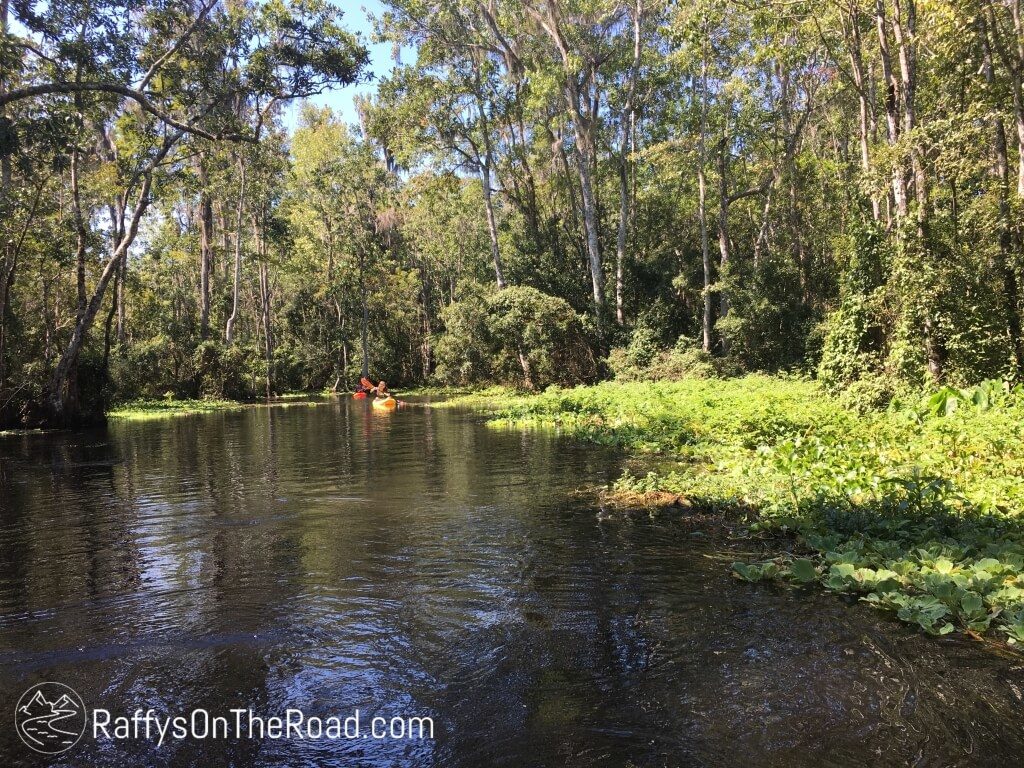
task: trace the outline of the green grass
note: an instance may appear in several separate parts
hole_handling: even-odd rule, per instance
[[[185,415],[189,415],[244,408],[245,404],[230,400],[207,400],[147,400],[130,402],[119,406],[107,413],[108,418],[123,420],[144,420],[164,418]]]
[[[615,484],[618,490],[632,492],[661,491],[683,495],[704,507],[739,514],[753,535],[766,539],[778,554],[768,561],[735,563],[734,575],[748,581],[775,580],[851,594],[935,635],[961,630],[976,634],[995,627],[1010,643],[1024,642],[1024,398],[989,384],[964,393],[946,389],[931,398],[861,415],[848,410],[811,381],[754,374],[743,378],[691,380],[650,384],[610,383],[527,396],[495,391],[455,399],[450,404],[490,407],[501,424],[555,427],[569,436],[662,457],[659,471],[639,477],[627,473]]]

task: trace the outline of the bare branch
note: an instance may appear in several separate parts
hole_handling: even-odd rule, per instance
[[[237,133],[219,133],[215,134],[198,127],[193,123],[185,123],[162,111],[142,92],[132,88],[113,83],[91,82],[52,82],[13,90],[0,96],[0,107],[24,99],[53,94],[71,94],[87,92],[97,92],[118,95],[136,102],[142,109],[172,128],[213,141],[225,140],[255,142],[256,136]]]

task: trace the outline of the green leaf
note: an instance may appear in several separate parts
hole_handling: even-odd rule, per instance
[[[802,583],[808,583],[816,580],[818,576],[814,563],[808,559],[795,559],[790,566],[790,574],[793,580]]]
[[[984,611],[984,602],[980,595],[972,592],[966,592],[961,598],[960,603],[965,614],[974,614],[980,611]]]
[[[830,574],[838,577],[844,579],[852,578],[856,570],[853,564],[846,562],[840,562],[832,565],[830,569]]]
[[[740,562],[734,562],[731,567],[734,575],[748,582],[757,582],[761,580],[762,574],[761,569],[755,564],[748,564]]]

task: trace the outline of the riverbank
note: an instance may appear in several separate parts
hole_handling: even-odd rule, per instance
[[[808,380],[758,375],[732,379],[708,379],[648,384],[609,383],[526,396],[493,389],[452,400],[452,404],[488,408],[497,424],[553,427],[572,437],[625,448],[657,468],[645,473],[625,473],[609,491],[614,494],[676,500],[742,518],[752,536],[772,542],[776,557],[732,565],[736,577],[750,581],[774,580],[800,585],[818,584],[826,590],[855,596],[935,635],[959,631],[977,635],[991,628],[1011,643],[1024,643],[1024,417],[1024,394],[1006,393],[991,383],[963,393],[948,389],[918,402],[895,404],[884,412],[855,414]]]

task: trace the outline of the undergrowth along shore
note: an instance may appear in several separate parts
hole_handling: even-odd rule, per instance
[[[568,436],[672,458],[668,466],[641,477],[626,473],[613,487],[619,492],[678,494],[705,508],[738,513],[756,536],[777,536],[780,554],[772,560],[734,563],[734,575],[749,582],[772,580],[807,585],[816,583],[831,591],[855,596],[933,634],[978,633],[996,627],[1011,644],[1024,642],[1024,396],[991,381],[965,392],[947,388],[918,402],[894,403],[886,412],[853,413],[810,380],[753,375],[735,379],[704,379],[638,384],[611,382],[520,397],[494,389],[452,400],[451,405],[475,405],[493,410],[493,423],[555,426]]]

